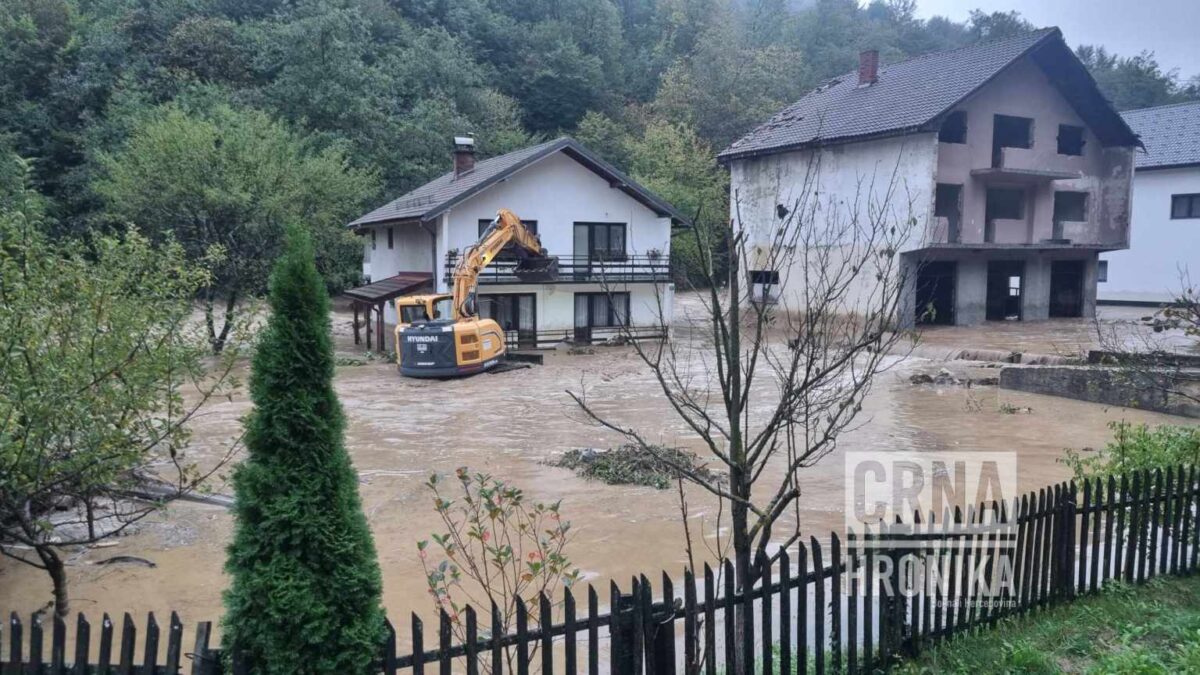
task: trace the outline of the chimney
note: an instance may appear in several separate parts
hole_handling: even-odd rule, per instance
[[[454,174],[456,178],[468,173],[472,171],[475,167],[475,146],[473,137],[463,137],[455,136],[454,141],[455,146],[453,151],[454,169]]]
[[[860,60],[858,72],[859,86],[868,86],[875,83],[878,78],[878,65],[879,57],[877,49],[860,51]]]

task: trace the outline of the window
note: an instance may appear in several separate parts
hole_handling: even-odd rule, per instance
[[[1172,195],[1171,208],[1171,219],[1179,219],[1200,218],[1200,193],[1186,194]]]
[[[371,231],[371,250],[376,250],[377,236],[377,230],[373,229]]]
[[[1008,188],[989,188],[986,194],[986,219],[990,221],[997,219],[1019,220],[1024,219],[1025,194],[1023,190]]]
[[[1059,125],[1058,129],[1057,144],[1057,154],[1077,156],[1082,155],[1085,142],[1084,135],[1084,128],[1071,125]]]
[[[1108,261],[1104,260],[1098,261],[1097,274],[1097,282],[1108,282]]]
[[[481,317],[494,319],[507,334],[507,341],[521,347],[536,347],[536,295],[531,294],[485,294],[478,296],[479,310]]]
[[[966,112],[961,110],[950,113],[943,122],[939,130],[938,141],[944,143],[950,143],[963,144],[967,142],[966,136],[967,128],[967,123]]]
[[[574,250],[576,258],[584,258],[590,261],[622,261],[626,259],[626,223],[582,223],[576,222],[574,226]]]
[[[625,292],[617,293],[575,293],[575,328],[615,327],[628,325],[629,293]]]
[[[1055,222],[1069,221],[1080,222],[1087,221],[1087,203],[1088,193],[1071,191],[1056,191],[1054,197],[1054,209],[1053,218]]]
[[[388,227],[387,232],[387,246],[389,250],[394,248],[394,227]]]
[[[538,234],[538,220],[526,220],[522,219],[521,222],[530,232],[536,235]],[[493,221],[490,219],[478,219],[478,236],[481,238],[486,230]]]
[[[752,270],[750,273],[750,280],[752,284],[757,284],[778,285],[780,282],[779,272],[772,270]]]
[[[999,147],[1032,148],[1032,126],[1033,120],[1029,118],[1003,115],[994,115],[994,145]]]
[[[514,260],[518,258],[515,245],[516,244],[510,243],[497,255],[496,260]],[[478,219],[478,235],[481,239],[485,232],[493,221],[489,219]],[[534,235],[538,235],[537,220],[521,220],[522,224]]]

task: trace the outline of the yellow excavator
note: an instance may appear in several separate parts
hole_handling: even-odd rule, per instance
[[[452,293],[408,296],[396,299],[397,325],[394,333],[399,372],[404,376],[423,378],[446,378],[474,374],[494,368],[501,363],[506,352],[504,331],[495,320],[479,317],[476,299],[476,286],[480,274],[508,246],[517,252],[518,260],[513,271],[519,282],[542,283],[556,280],[558,275],[558,258],[547,256],[537,235],[532,233],[512,211],[501,209],[476,243],[467,249],[454,270]]]

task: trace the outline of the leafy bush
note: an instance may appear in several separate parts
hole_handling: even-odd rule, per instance
[[[418,541],[417,547],[431,595],[438,610],[446,612],[459,639],[466,639],[463,613],[469,604],[486,613],[495,603],[504,633],[510,632],[517,614],[519,601],[525,604],[534,620],[540,620],[540,597],[552,597],[560,587],[570,587],[581,575],[565,554],[570,524],[560,516],[560,503],[527,502],[522,490],[486,474],[472,473],[464,466],[455,472],[455,481],[446,481],[434,473],[425,485],[434,495],[434,507],[447,531],[430,536],[444,557],[436,563],[429,560],[429,540]],[[452,499],[444,490],[453,490],[456,481],[459,495]],[[514,653],[506,653],[512,671]]]
[[[1188,426],[1162,425],[1151,427],[1145,424],[1135,425],[1125,421],[1113,421],[1108,425],[1114,432],[1114,438],[1102,450],[1086,456],[1077,451],[1069,449],[1063,462],[1073,469],[1076,479],[1104,478],[1130,472],[1200,464],[1200,427]]]

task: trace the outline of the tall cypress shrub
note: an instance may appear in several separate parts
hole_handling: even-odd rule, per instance
[[[223,645],[227,653],[239,653],[256,673],[356,674],[368,672],[370,663],[380,654],[385,620],[381,605],[381,578],[371,533],[361,508],[356,475],[343,443],[344,415],[332,385],[334,369],[327,291],[315,265],[311,240],[301,228],[289,228],[287,247],[275,266],[270,283],[270,315],[253,359],[250,387],[254,407],[246,423],[247,456],[234,473],[236,527],[225,565],[232,583],[225,595]]]

